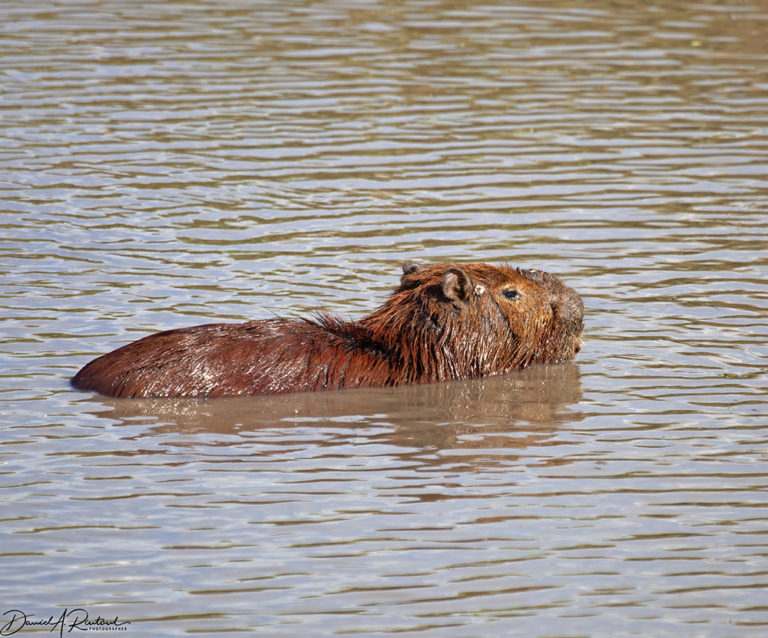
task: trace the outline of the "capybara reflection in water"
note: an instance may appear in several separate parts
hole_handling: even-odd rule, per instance
[[[357,322],[322,313],[311,319],[265,319],[236,324],[221,323],[171,330],[147,336],[89,362],[72,380],[73,387],[117,397],[203,397],[256,395],[375,386],[396,386],[505,374],[534,363],[570,361],[580,349],[584,305],[577,293],[546,272],[485,264],[421,265],[406,261],[400,285],[380,308]]]

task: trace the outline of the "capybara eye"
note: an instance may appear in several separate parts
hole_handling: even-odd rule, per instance
[[[502,295],[509,300],[513,300],[518,299],[521,295],[517,289],[509,288],[502,291]]]

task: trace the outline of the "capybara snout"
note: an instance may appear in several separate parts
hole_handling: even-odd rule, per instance
[[[321,312],[312,319],[269,319],[236,324],[210,324],[161,332],[130,343],[87,364],[72,378],[73,387],[118,397],[190,397],[237,396],[325,390],[369,386],[392,386],[504,374],[537,363],[570,361],[580,349],[584,307],[579,295],[548,272],[485,264],[421,265],[406,261],[399,286],[374,313],[354,322]]]

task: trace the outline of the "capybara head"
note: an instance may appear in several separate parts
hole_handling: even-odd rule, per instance
[[[385,340],[396,339],[390,346],[404,354],[404,363],[415,379],[429,370],[438,370],[436,381],[448,378],[471,378],[506,373],[536,363],[570,361],[580,349],[583,326],[583,304],[579,295],[552,275],[542,271],[484,264],[440,265],[421,265],[407,261],[403,267],[402,282],[382,308],[360,321]]]

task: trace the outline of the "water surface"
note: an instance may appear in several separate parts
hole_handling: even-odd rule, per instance
[[[768,468],[766,454],[768,415],[768,8],[762,2],[584,3],[327,2],[51,3],[9,0],[0,32],[0,266],[1,482],[0,605],[44,618],[75,607],[132,622],[121,635],[250,634],[262,636],[757,636],[768,631]],[[421,387],[214,401],[117,401],[72,391],[67,379],[93,356],[156,330],[208,322],[302,315],[321,308],[357,317],[375,308],[396,283],[403,260],[505,262],[548,269],[582,293],[586,308],[585,347],[572,365],[536,367],[508,377]]]

